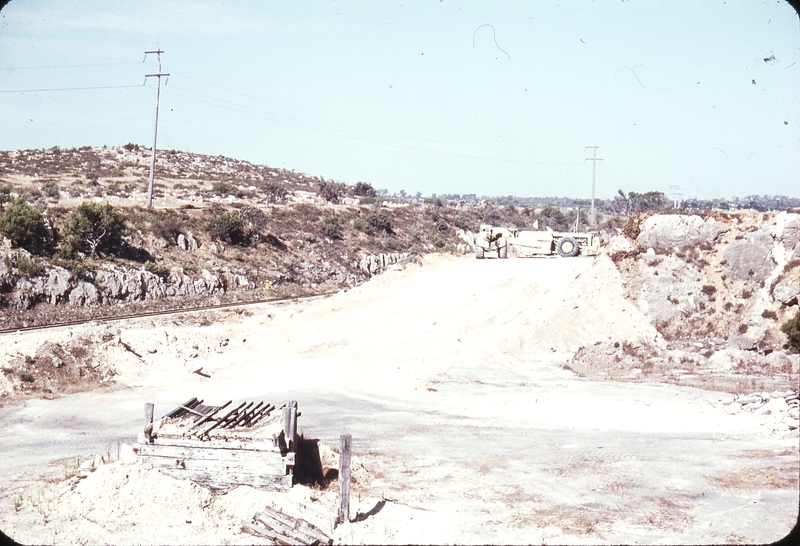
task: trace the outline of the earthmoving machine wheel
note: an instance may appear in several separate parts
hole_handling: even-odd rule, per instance
[[[565,237],[560,239],[557,246],[557,250],[560,256],[565,257],[572,257],[576,256],[579,252],[579,246],[577,242],[574,238],[570,237]]]
[[[482,247],[475,245],[474,248],[475,257],[478,259],[482,259],[486,256],[484,254],[484,250]]]
[[[498,257],[501,258],[507,258],[508,256],[508,245],[507,243],[498,248]]]

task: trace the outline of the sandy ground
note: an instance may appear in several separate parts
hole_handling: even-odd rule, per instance
[[[18,541],[32,543],[253,543],[254,537],[240,533],[240,524],[266,503],[318,524],[339,543],[729,543],[774,541],[789,533],[798,516],[798,436],[788,429],[785,412],[726,412],[733,395],[671,385],[585,381],[560,367],[582,346],[605,340],[662,342],[646,317],[625,297],[619,276],[608,258],[483,260],[436,255],[387,272],[357,288],[326,299],[293,304],[265,304],[241,313],[226,311],[2,336],[0,349],[6,353],[31,353],[45,340],[65,340],[97,328],[108,329],[141,357],[109,341],[105,366],[114,366],[120,387],[5,407],[0,420],[0,528]],[[216,497],[194,484],[169,479],[137,463],[119,461],[102,466],[84,480],[59,482],[77,462],[97,453],[115,454],[119,442],[132,443],[141,424],[143,402],[155,402],[158,416],[193,396],[218,404],[233,399],[297,400],[302,414],[298,424],[304,435],[335,446],[341,433],[352,433],[358,469],[351,514],[373,512],[361,521],[331,528],[335,491],[296,486],[288,496],[243,488]],[[190,373],[201,366],[211,379]]]

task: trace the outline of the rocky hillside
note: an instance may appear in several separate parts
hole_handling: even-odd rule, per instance
[[[417,202],[379,198],[369,183],[350,186],[305,174],[261,166],[228,158],[178,152],[159,153],[153,209],[144,208],[150,159],[149,151],[130,144],[119,148],[30,150],[0,153],[0,208],[19,198],[43,211],[48,244],[33,256],[7,239],[0,241],[0,307],[4,308],[0,327],[48,323],[58,314],[59,318],[107,315],[144,307],[176,307],[206,303],[321,293],[354,286],[400,260],[429,251],[468,252],[463,230],[476,230],[482,220],[501,222],[518,213],[506,207]],[[77,260],[59,259],[66,239],[63,228],[78,205],[84,202],[107,203],[122,214],[126,230],[118,247],[95,257],[80,255]],[[220,237],[209,228],[210,220],[223,217],[243,220],[243,233],[240,239]]]
[[[637,221],[631,233],[635,238],[620,235],[611,239],[605,249],[619,269],[629,297],[649,319],[661,335],[651,343],[608,342],[581,348],[570,365],[577,372],[590,377],[632,380],[654,377],[671,382],[738,392],[796,390],[799,359],[789,346],[780,325],[797,314],[800,295],[800,213],[765,214],[752,212],[737,214],[714,214],[703,216],[657,215]]]

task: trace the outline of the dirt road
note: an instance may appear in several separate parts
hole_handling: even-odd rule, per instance
[[[321,301],[295,305],[264,305],[248,317],[217,312],[208,326],[148,320],[119,325],[121,338],[143,358],[120,366],[121,389],[32,402],[6,408],[1,418],[0,523],[5,532],[24,542],[63,542],[102,536],[68,517],[36,527],[10,504],[49,461],[104,451],[135,436],[144,402],[155,402],[157,413],[195,395],[210,402],[257,397],[299,400],[304,435],[335,445],[340,433],[349,432],[370,480],[354,492],[364,507],[383,497],[387,502],[375,516],[337,529],[336,539],[348,543],[653,543],[769,542],[785,535],[798,518],[798,433],[791,433],[777,415],[762,413],[729,415],[724,408],[733,395],[668,385],[587,381],[560,367],[582,345],[611,340],[659,339],[648,320],[624,295],[618,275],[607,259],[476,260],[433,256],[421,263],[390,271],[355,289]],[[169,542],[184,535],[170,523],[153,522],[145,510],[129,515]],[[0,339],[22,349],[42,342],[31,333]],[[205,544],[219,538],[193,529],[183,540]],[[113,542],[135,542],[138,536],[120,533]],[[45,335],[52,340],[71,335],[59,330]],[[211,379],[190,373],[201,364]],[[242,540],[232,524],[230,541]],[[176,507],[161,507],[163,516]]]

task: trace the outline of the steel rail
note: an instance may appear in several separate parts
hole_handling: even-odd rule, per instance
[[[0,335],[25,331],[33,331],[80,325],[92,322],[107,323],[123,320],[152,317],[208,310],[241,307],[259,304],[279,303],[289,301],[298,301],[324,297],[332,295],[338,292],[325,292],[319,294],[300,296],[287,296],[263,300],[256,300],[190,307],[177,309],[154,311],[107,317],[100,317],[54,323],[50,324],[9,328],[0,328]]]

